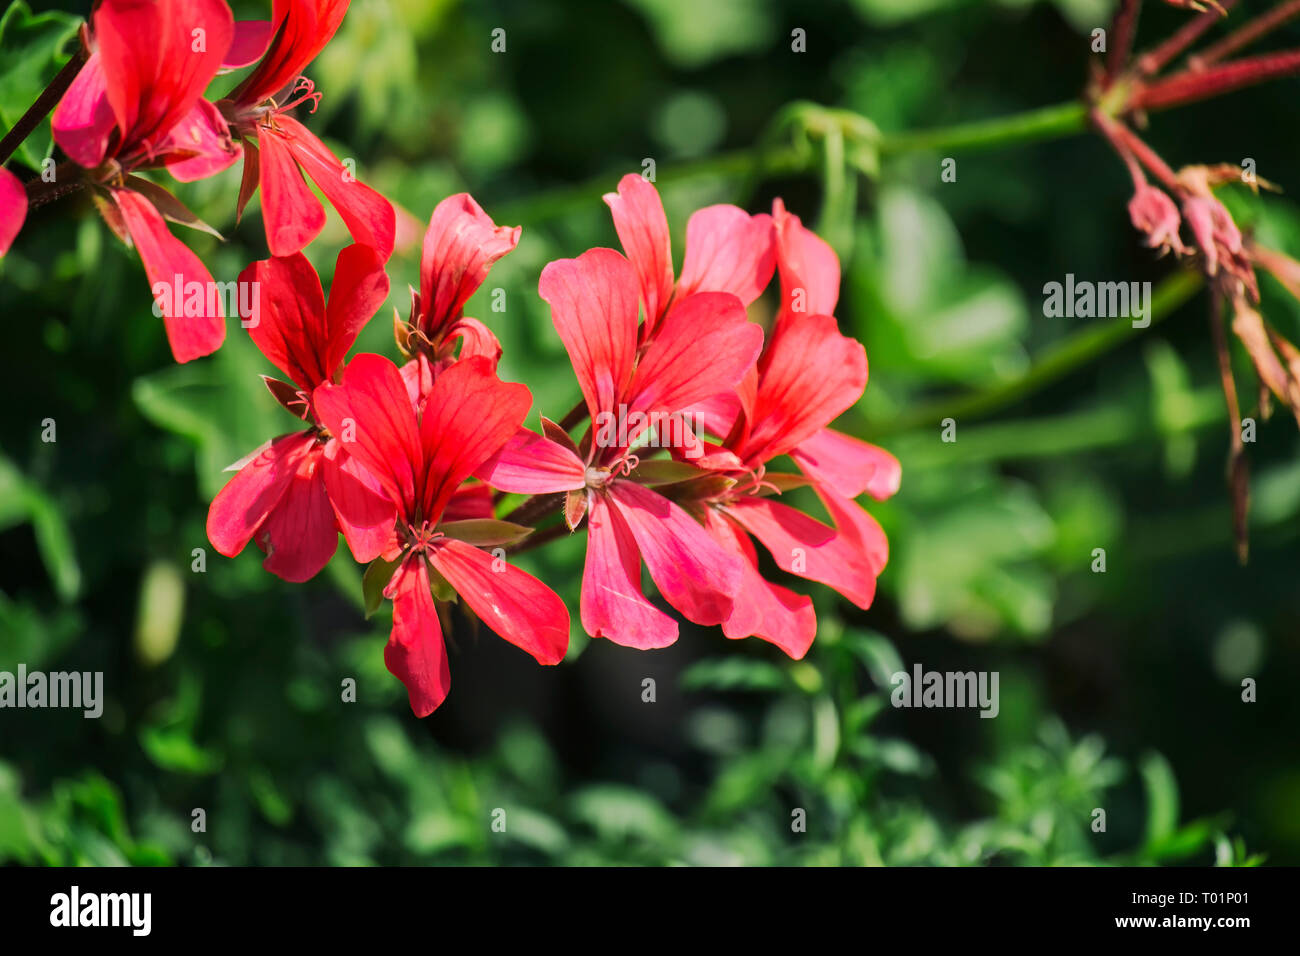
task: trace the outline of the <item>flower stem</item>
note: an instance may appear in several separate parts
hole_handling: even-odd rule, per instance
[[[993,119],[966,123],[936,129],[883,135],[879,143],[881,154],[889,154],[946,149],[976,149],[1000,147],[1084,133],[1087,128],[1087,108],[1083,103],[1073,101]]]
[[[80,43],[72,56],[13,127],[0,141],[0,166],[5,163],[57,104],[82,68],[87,58],[84,46]]]
[[[1189,57],[1189,66],[1193,69],[1201,69],[1217,63],[1300,15],[1300,0],[1289,0],[1248,22],[1240,28],[1198,54]]]

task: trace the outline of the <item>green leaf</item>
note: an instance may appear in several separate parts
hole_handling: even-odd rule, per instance
[[[365,613],[367,618],[373,615],[379,608],[383,601],[383,592],[385,588],[401,562],[400,558],[390,561],[386,561],[382,558],[377,558],[368,566],[363,578],[363,592],[365,604]]]
[[[781,669],[768,662],[746,657],[728,657],[699,661],[686,670],[681,679],[681,685],[686,691],[703,690],[738,690],[759,691],[776,690],[786,685],[785,675]]]
[[[81,20],[69,13],[56,11],[33,14],[26,0],[14,0],[0,19],[0,123],[6,130],[12,128],[39,96],[68,58],[66,47],[76,36]],[[33,170],[39,170],[43,161],[51,155],[53,146],[50,124],[47,116],[19,147],[14,157]]]
[[[439,531],[450,537],[478,547],[493,547],[513,544],[532,534],[534,529],[508,521],[492,519],[466,519],[442,523],[438,527]]]
[[[1170,837],[1176,829],[1179,811],[1179,798],[1177,786],[1171,767],[1163,756],[1153,752],[1142,758],[1140,770],[1147,796],[1148,806],[1145,839],[1147,847],[1153,847]]]
[[[690,464],[669,459],[655,459],[641,462],[631,475],[631,479],[641,484],[653,486],[678,482],[704,476],[709,473]]]

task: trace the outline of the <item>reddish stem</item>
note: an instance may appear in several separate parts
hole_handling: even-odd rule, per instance
[[[1295,50],[1237,60],[1208,69],[1199,71],[1185,70],[1168,78],[1138,90],[1130,102],[1130,108],[1151,110],[1178,106],[1218,96],[1249,86],[1300,73],[1300,52]]]
[[[1203,69],[1217,63],[1300,15],[1300,0],[1289,0],[1248,22],[1240,28],[1200,53],[1189,58],[1189,67],[1193,69]]]
[[[1132,49],[1134,36],[1141,7],[1141,0],[1123,0],[1115,16],[1111,31],[1111,44],[1108,56],[1105,75],[1103,81],[1103,88],[1109,88],[1124,69]]]
[[[1137,64],[1140,71],[1147,75],[1153,75],[1161,71],[1165,66],[1193,44],[1212,26],[1221,20],[1222,16],[1218,10],[1209,9],[1184,23],[1182,27],[1151,51],[1138,57]],[[1237,0],[1226,0],[1221,4],[1225,11],[1236,5]]]

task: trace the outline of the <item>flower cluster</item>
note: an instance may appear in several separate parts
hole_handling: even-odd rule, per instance
[[[580,617],[585,632],[633,648],[661,648],[678,639],[678,622],[642,593],[643,562],[664,601],[694,624],[720,625],[728,638],[760,637],[798,659],[808,651],[817,628],[811,599],[765,576],[756,540],[782,572],[829,585],[860,608],[869,607],[889,550],[883,530],[854,499],[866,493],[881,500],[898,490],[901,469],[891,454],[828,427],[865,391],[868,364],[862,345],[840,333],[834,315],[841,271],[833,250],[776,201],[770,216],[717,204],[690,216],[681,273],[675,274],[667,218],[655,186],[638,175],[627,175],[606,198],[623,252],[601,247],[545,266],[538,287],[570,358],[583,401],[562,421],[524,427],[533,399],[527,387],[497,377],[501,347],[491,329],[463,311],[495,262],[515,248],[521,229],[498,226],[467,193],[446,198],[431,214],[408,318],[394,324],[400,365],[374,353],[346,358],[360,331],[389,298],[386,264],[394,249],[395,207],[364,184],[290,113],[320,96],[301,72],[335,34],[348,0],[276,0],[271,22],[235,22],[224,0],[102,0],[82,37],[81,66],[52,116],[55,141],[69,160],[62,175],[91,190],[104,221],[139,254],[162,311],[174,357],[185,362],[219,349],[227,330],[219,299],[159,296],[158,286],[214,284],[202,262],[170,233],[166,221],[205,228],[172,194],[138,172],[164,169],[180,182],[205,178],[244,161],[236,215],[259,187],[269,257],[245,268],[238,286],[256,291],[249,337],[282,377],[263,377],[272,396],[303,424],[250,453],[210,505],[206,531],[215,549],[232,558],[253,542],[265,555],[264,568],[288,581],[305,582],[334,558],[340,533],[364,572],[368,603],[392,602],[393,624],[384,659],[421,717],[440,706],[451,686],[443,634],[453,601],[543,664],[556,664],[567,654],[571,621],[564,601],[506,558],[549,519],[529,545],[565,532],[587,534]],[[355,241],[338,255],[328,296],[302,250],[321,232],[325,214],[304,175],[339,212]],[[25,189],[7,173],[1,179],[0,253],[13,241],[27,211]],[[747,312],[776,276],[779,306],[767,332]],[[204,98],[214,75],[251,66],[248,76],[221,100]],[[830,523],[777,499],[801,486],[820,499]],[[530,496],[502,519],[496,505],[510,493]]]
[[[1228,470],[1239,556],[1244,562],[1247,552],[1248,470],[1241,431],[1242,419],[1224,328],[1225,304],[1233,316],[1231,328],[1250,356],[1261,386],[1261,413],[1270,414],[1270,395],[1289,408],[1300,424],[1300,349],[1260,315],[1257,267],[1273,275],[1290,294],[1300,297],[1300,262],[1263,246],[1241,230],[1214,191],[1229,184],[1243,184],[1254,191],[1272,187],[1247,164],[1191,165],[1175,170],[1139,135],[1149,112],[1217,96],[1269,80],[1300,73],[1300,49],[1239,58],[1238,52],[1300,15],[1300,1],[1282,1],[1206,48],[1187,53],[1237,2],[1205,3],[1171,0],[1172,5],[1201,11],[1171,36],[1148,52],[1130,56],[1141,0],[1123,0],[1114,25],[1115,43],[1104,67],[1098,69],[1087,92],[1091,120],[1128,169],[1134,188],[1128,214],[1148,246],[1191,263],[1204,277],[1211,291],[1213,334],[1230,421],[1232,439]],[[1185,66],[1169,75],[1161,75],[1168,65],[1187,52]]]
[[[248,331],[268,359],[291,381],[267,379],[273,395],[308,426],[255,450],[211,505],[208,535],[221,553],[235,556],[251,541],[266,553],[265,568],[290,581],[306,580],[331,560],[340,531],[356,561],[367,563],[367,592],[393,601],[393,629],[385,654],[387,666],[406,685],[413,711],[422,717],[441,705],[451,685],[443,636],[446,604],[457,600],[498,634],[545,664],[559,663],[567,651],[571,624],[565,604],[546,585],[506,561],[507,553],[551,514],[555,529],[587,533],[580,615],[586,633],[638,649],[665,647],[678,639],[678,624],[641,591],[642,562],[665,601],[693,623],[720,626],[729,638],[760,637],[801,658],[814,639],[816,624],[811,599],[763,576],[754,538],[785,572],[830,585],[859,607],[868,607],[889,552],[885,534],[854,498],[866,493],[882,500],[897,491],[901,471],[891,454],[828,427],[864,393],[868,370],[863,346],[839,332],[834,316],[840,268],[834,252],[777,201],[771,216],[722,205],[699,210],[689,220],[682,274],[675,278],[667,220],[655,186],[631,174],[607,198],[625,254],[602,247],[545,266],[538,287],[571,360],[583,401],[561,424],[542,417],[540,432],[523,427],[532,402],[528,388],[498,379],[499,344],[490,329],[462,311],[496,260],[515,247],[520,229],[497,226],[469,195],[451,196],[435,208],[424,241],[420,280],[409,319],[395,325],[402,365],[367,353],[343,360],[359,330],[387,297],[380,254],[359,243],[341,252],[329,298],[301,254],[255,263],[246,274],[260,283],[260,322]],[[780,307],[767,335],[745,312],[778,274]],[[775,499],[782,491],[808,485],[825,505],[830,524]],[[532,496],[502,519],[494,514],[500,492]],[[617,409],[631,425],[613,437],[597,423]],[[679,443],[652,441],[673,422],[685,422]],[[784,457],[795,471],[768,470]]]

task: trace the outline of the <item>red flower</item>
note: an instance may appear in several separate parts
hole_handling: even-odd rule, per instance
[[[27,200],[25,188],[17,176],[0,166],[0,258],[6,255],[14,240],[20,231],[27,213]]]
[[[347,454],[339,439],[322,428],[311,401],[313,390],[335,378],[357,334],[386,298],[389,284],[378,252],[356,245],[344,249],[338,257],[328,306],[316,273],[301,254],[254,263],[241,274],[240,284],[257,283],[258,299],[249,333],[257,347],[298,387],[268,377],[267,386],[286,408],[312,423],[309,429],[275,438],[252,454],[211,504],[207,522],[208,537],[220,553],[234,558],[252,539],[267,555],[263,567],[289,581],[304,581],[315,575],[334,555],[340,529],[358,561],[371,561],[388,546],[397,513],[378,482]]]
[[[540,294],[551,306],[554,324],[568,351],[594,426],[580,451],[557,427],[547,426],[551,441],[523,430],[477,473],[487,482],[504,490],[528,493],[571,491],[567,518],[572,528],[587,514],[588,543],[581,601],[581,620],[588,634],[638,648],[665,647],[678,638],[678,623],[652,605],[641,592],[639,567],[643,559],[663,597],[688,619],[702,625],[722,624],[730,615],[741,572],[738,561],[715,543],[700,524],[679,505],[643,485],[652,482],[650,462],[643,467],[633,449],[650,421],[664,425],[674,415],[738,383],[761,349],[761,329],[747,321],[740,300],[726,292],[679,294],[657,325],[653,338],[638,358],[638,295],[644,291],[632,264],[612,249],[592,249],[578,258],[548,263],[541,276]],[[625,436],[604,427],[616,419],[631,423]]]
[[[830,313],[837,301],[840,269],[833,249],[787,212],[778,198],[773,207],[782,300],[775,327],[756,369],[732,395],[715,397],[698,411],[704,424],[725,440],[699,463],[728,479],[725,484],[703,480],[683,486],[682,495],[694,495],[710,532],[726,549],[742,558],[743,576],[732,613],[722,627],[730,639],[754,635],[776,644],[796,659],[803,656],[815,637],[816,619],[810,599],[762,578],[750,535],[762,542],[782,570],[829,585],[863,609],[873,601],[876,580],[889,556],[884,530],[853,499],[866,491],[879,500],[896,493],[902,476],[899,464],[890,453],[826,426],[860,398],[867,382],[867,361],[863,345],[840,334]],[[788,454],[807,477],[833,519],[834,528],[766,495],[809,482],[796,476],[766,474],[767,462]]]
[[[569,615],[562,601],[547,587],[528,574],[489,555],[464,539],[482,543],[482,521],[448,521],[447,509],[468,477],[516,432],[532,401],[526,387],[499,381],[488,358],[477,356],[457,362],[435,377],[417,414],[397,366],[381,356],[362,354],[349,363],[340,385],[323,385],[315,392],[315,405],[326,428],[345,437],[354,429],[354,441],[345,442],[350,453],[376,478],[398,511],[398,528],[383,556],[397,567],[383,594],[394,601],[394,624],[384,657],[389,670],[407,686],[413,712],[423,718],[439,706],[449,690],[449,667],[431,587],[454,590],[489,627],[545,665],[559,663],[568,648]]]
[[[398,346],[406,356],[418,354],[434,364],[451,362],[459,340],[461,358],[482,354],[496,364],[502,351],[496,337],[479,320],[463,316],[464,304],[477,291],[494,263],[517,246],[522,227],[497,226],[467,192],[445,198],[433,211],[423,242],[419,294],[411,289],[412,301],[409,320],[396,326]]]
[[[733,205],[716,205],[697,210],[688,221],[686,247],[681,276],[675,283],[668,225],[662,202],[654,186],[638,174],[628,174],[619,182],[617,192],[605,195],[621,243],[635,271],[645,316],[640,341],[647,342],[672,303],[697,292],[730,292],[747,308],[767,286],[774,269],[771,222],[766,215],[751,215]]]
[[[267,244],[273,256],[288,256],[303,249],[324,228],[325,212],[302,178],[304,171],[339,212],[356,243],[373,247],[386,262],[392,252],[395,239],[395,210],[385,198],[356,179],[354,173],[287,111],[305,102],[316,103],[321,95],[301,73],[333,36],[348,9],[348,0],[275,0],[272,22],[248,21],[239,23],[232,55],[246,59],[269,38],[269,46],[250,75],[219,106],[235,131],[245,139],[245,167],[238,205],[238,215],[260,184]]]
[[[223,118],[201,95],[222,64],[234,35],[233,18],[224,0],[105,0],[95,10],[87,60],[54,112],[52,125],[55,141],[74,162],[88,170],[100,210],[117,235],[138,250],[152,286],[202,288],[201,308],[185,310],[171,296],[157,296],[175,359],[182,362],[216,351],[224,340],[225,325],[209,272],[192,252],[169,233],[164,218],[203,226],[162,188],[129,175],[133,170],[165,166],[180,180],[198,179],[230,166],[238,156]]]

